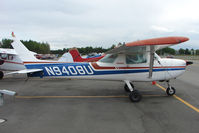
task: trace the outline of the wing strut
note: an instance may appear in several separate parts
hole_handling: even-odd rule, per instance
[[[150,45],[150,58],[149,71],[149,78],[153,77],[152,76],[153,71],[154,59],[154,55],[155,49],[153,44],[151,47]]]

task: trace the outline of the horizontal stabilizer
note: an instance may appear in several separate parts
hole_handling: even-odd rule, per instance
[[[25,74],[29,73],[40,72],[44,70],[42,69],[23,69],[25,70],[16,71],[8,73],[4,74],[6,75],[17,74]]]

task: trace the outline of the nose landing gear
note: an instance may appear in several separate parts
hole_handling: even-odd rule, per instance
[[[172,87],[169,83],[169,81],[167,81],[168,87],[166,90],[167,95],[170,96],[174,95],[176,91],[174,87]]]

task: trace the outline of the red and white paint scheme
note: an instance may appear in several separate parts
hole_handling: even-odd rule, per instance
[[[155,52],[156,50],[184,42],[190,40],[186,37],[166,37],[150,39],[137,41],[124,44],[105,53],[106,55],[98,61],[94,62],[54,62],[44,61],[36,59],[24,45],[18,40],[14,36],[14,42],[11,44],[16,51],[25,65],[26,69],[12,73],[27,73],[29,77],[34,77],[61,78],[87,79],[106,80],[124,81],[125,85],[124,87],[125,91],[129,92],[129,97],[132,102],[137,102],[141,100],[142,96],[139,91],[134,88],[133,82],[143,82],[164,81],[168,83],[168,87],[166,93],[170,96],[175,94],[175,90],[174,87],[170,86],[169,81],[176,78],[184,73],[186,69],[187,63],[186,61],[178,59],[160,58]]]
[[[72,57],[74,62],[95,62],[99,60],[105,56],[105,54],[98,57],[84,58],[82,58],[77,48],[72,48],[69,50],[69,54],[70,53]]]

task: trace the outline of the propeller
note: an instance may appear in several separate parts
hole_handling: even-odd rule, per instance
[[[187,66],[193,64],[193,62],[191,61],[186,61],[186,64]]]

